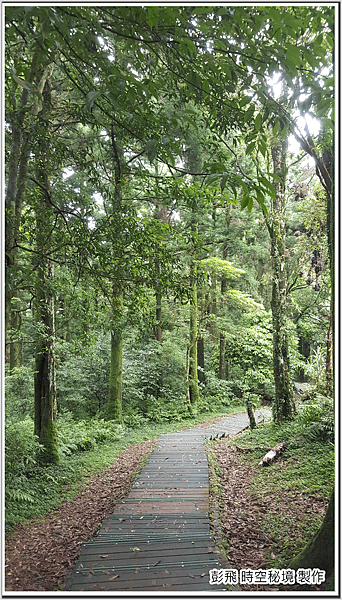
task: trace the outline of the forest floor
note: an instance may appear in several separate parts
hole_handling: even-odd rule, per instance
[[[89,480],[82,490],[73,500],[63,502],[58,509],[47,516],[16,527],[6,542],[6,591],[57,591],[63,589],[66,574],[76,562],[82,542],[91,538],[98,530],[104,517],[113,511],[114,504],[128,493],[136,474],[153,449],[158,440],[154,439],[130,446],[122,452],[114,463]],[[232,445],[228,447],[226,439],[214,444],[215,456],[221,471],[220,482],[221,487],[220,498],[216,497],[211,485],[211,502],[216,504],[224,499],[223,507],[220,511],[220,520],[213,523],[215,540],[228,540],[227,558],[232,568],[239,569],[269,568],[267,563],[275,557],[273,553],[274,544],[259,532],[264,510],[286,518],[288,516],[294,522],[302,520],[303,514],[323,515],[327,505],[321,498],[307,497],[299,493],[291,498],[291,502],[280,502],[278,494],[268,493],[267,500],[261,501],[259,497],[251,492],[256,467],[246,465]],[[222,419],[222,415],[196,426],[205,427],[215,424]],[[283,589],[290,591],[305,591],[304,586],[293,585]],[[244,586],[243,591],[255,590],[256,586]],[[310,586],[310,591],[319,591],[319,587]],[[269,585],[264,591],[272,591]]]
[[[283,563],[280,555],[291,537],[293,557],[299,553],[303,544],[302,537],[302,529],[309,522],[314,522],[325,514],[328,503],[318,493],[314,496],[305,494],[298,490],[293,490],[288,494],[268,490],[266,484],[261,494],[257,492],[254,485],[258,469],[258,460],[254,465],[246,464],[245,455],[237,451],[235,445],[231,445],[227,439],[212,442],[213,457],[209,458],[211,472],[210,501],[211,509],[215,516],[212,522],[213,532],[216,545],[226,557],[229,567],[236,570],[245,569],[255,570],[262,569],[274,569],[278,559]],[[324,584],[319,585],[250,585],[246,584],[240,587],[243,592],[272,592],[276,590],[290,592],[316,592],[324,590]],[[280,470],[284,467],[284,460],[280,458],[277,465]],[[233,438],[239,445],[242,433]],[[269,525],[265,528],[265,515]]]

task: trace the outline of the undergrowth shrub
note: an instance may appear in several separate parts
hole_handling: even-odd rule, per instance
[[[315,394],[313,403],[301,407],[298,418],[303,427],[303,435],[312,441],[329,442],[334,443],[334,399],[323,396],[319,394]]]
[[[34,464],[36,464],[36,457],[38,450],[42,448],[38,441],[38,437],[33,435],[34,429],[34,423],[32,418],[28,417],[24,421],[8,420],[5,425],[5,465],[6,473],[11,474],[18,472],[25,473]]]
[[[22,504],[34,504],[36,501],[36,496],[34,492],[30,487],[30,479],[37,465],[37,454],[42,448],[38,441],[38,437],[33,435],[34,429],[34,424],[32,418],[28,417],[22,421],[18,421],[7,419],[5,426],[5,500],[6,506],[11,505],[14,513],[20,513],[20,508]]]
[[[67,456],[79,451],[88,451],[96,447],[96,445],[109,441],[115,441],[124,435],[125,430],[123,426],[113,422],[102,419],[93,418],[89,420],[74,421],[72,413],[68,411],[64,411],[57,419],[58,445],[61,456]]]
[[[72,412],[74,419],[86,419],[95,417],[106,403],[108,396],[108,378],[110,349],[108,336],[99,336],[97,343],[91,348],[87,354],[75,353],[72,349],[72,345],[64,342],[60,353],[63,355],[57,361],[57,375],[56,379],[57,389],[57,405],[59,411],[67,411]]]
[[[31,367],[24,366],[15,368],[10,371],[8,363],[5,366],[5,406],[6,416],[12,419],[16,419],[21,420],[28,416],[33,417],[34,413],[34,394],[33,371]]]
[[[215,410],[215,408],[241,404],[241,399],[245,390],[245,386],[243,382],[238,380],[236,381],[229,381],[218,379],[215,373],[209,370],[206,374],[206,386],[201,390],[202,406],[205,407],[209,410]]]
[[[147,395],[146,401],[147,407],[146,418],[152,422],[160,423],[166,421],[180,421],[189,416],[187,405],[184,397],[180,397],[173,399],[164,399],[156,398],[151,395]]]
[[[123,414],[139,413],[149,420],[168,420],[173,411],[177,417],[178,404],[182,405],[181,399],[184,395],[184,375],[185,355],[181,348],[174,342],[166,338],[162,344],[153,340],[144,341],[138,348],[125,347],[123,360],[124,364],[123,375]],[[177,404],[173,408],[173,403]]]

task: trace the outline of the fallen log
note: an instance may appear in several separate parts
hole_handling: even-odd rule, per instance
[[[259,464],[259,466],[266,466],[277,459],[287,445],[303,437],[304,436],[299,436],[295,438],[294,439],[282,442],[274,446],[263,458]]]

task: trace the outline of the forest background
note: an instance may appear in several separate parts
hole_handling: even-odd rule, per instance
[[[156,424],[169,427],[262,403],[272,404],[274,425],[301,418],[311,438],[319,440],[331,454],[334,437],[333,370],[334,278],[334,20],[335,6],[226,6],[216,7],[24,6],[5,6],[5,406],[6,494],[8,531],[22,519],[55,503],[57,490],[76,476],[69,459],[115,439],[128,443],[132,431],[151,435]],[[307,395],[304,409],[296,405],[295,388]],[[44,508],[36,502],[41,495],[50,498]]]

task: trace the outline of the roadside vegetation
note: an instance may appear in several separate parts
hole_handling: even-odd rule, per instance
[[[255,545],[252,549],[248,543],[243,547],[244,539],[240,539],[243,557],[242,567],[239,562],[240,556],[236,556],[230,547],[229,532],[227,528],[227,513],[233,524],[236,517],[231,501],[227,495],[227,486],[232,486],[233,480],[229,481],[229,469],[237,469],[237,477],[245,477],[246,484],[237,493],[235,498],[238,512],[243,507],[242,521],[247,531],[252,522],[261,552],[259,565],[269,569],[287,567],[294,556],[306,546],[321,526],[334,485],[334,412],[332,400],[317,394],[308,402],[297,404],[297,414],[294,420],[277,424],[273,422],[265,423],[236,436],[233,440],[211,441],[208,454],[214,473],[212,492],[216,500],[221,523],[221,548],[237,568],[246,568],[249,559],[257,563]],[[278,458],[266,466],[259,464],[269,449],[284,441],[290,441]]]

